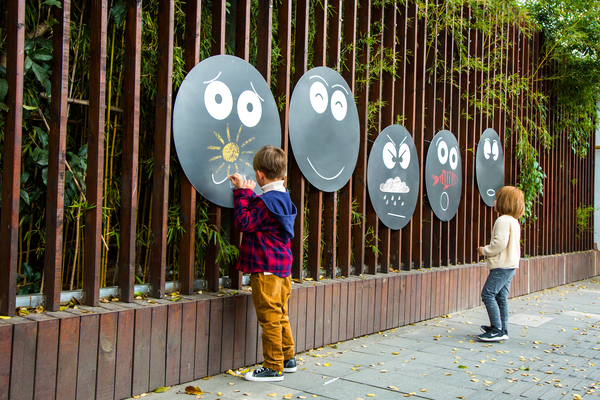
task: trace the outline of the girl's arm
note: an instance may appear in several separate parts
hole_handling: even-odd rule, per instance
[[[501,217],[496,220],[493,229],[493,235],[491,239],[490,244],[481,248],[481,254],[488,256],[493,256],[498,254],[507,247],[510,235],[510,225],[509,221]]]

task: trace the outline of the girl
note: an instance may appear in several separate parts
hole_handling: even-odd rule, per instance
[[[492,237],[489,245],[477,249],[479,255],[486,256],[489,274],[481,293],[482,300],[486,307],[490,322],[490,326],[481,326],[482,334],[477,337],[480,341],[499,341],[508,339],[507,327],[509,310],[508,303],[508,296],[510,285],[518,267],[520,258],[520,224],[518,220],[524,213],[524,196],[522,191],[515,187],[509,186],[503,186],[496,194],[494,208],[500,215],[495,222],[492,231]]]

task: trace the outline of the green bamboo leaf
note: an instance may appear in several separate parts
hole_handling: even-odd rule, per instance
[[[20,196],[27,205],[30,205],[30,199],[28,194],[24,189],[20,189]]]
[[[62,8],[62,4],[57,0],[47,0],[42,3],[42,5],[44,5],[55,6],[59,8]]]
[[[3,102],[7,94],[8,90],[8,84],[5,78],[0,78],[0,102]]]
[[[32,63],[31,67],[36,77],[40,83],[44,84],[48,79],[48,75],[44,68],[38,64],[32,61]]]
[[[36,51],[29,53],[29,56],[32,60],[37,61],[47,61],[52,60],[52,53],[49,51],[45,49],[34,50]]]

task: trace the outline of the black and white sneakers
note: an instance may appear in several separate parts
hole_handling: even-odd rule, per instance
[[[479,328],[485,333],[480,334],[478,337],[479,340],[489,342],[495,342],[509,339],[507,332],[504,332],[492,327],[483,325]]]
[[[284,378],[284,373],[293,373],[297,371],[297,366],[295,358],[292,358],[284,361],[284,367],[283,371],[275,371],[271,369],[266,367],[262,367],[256,370],[248,372],[244,376],[246,380],[250,381],[261,382],[267,382],[282,381]]]

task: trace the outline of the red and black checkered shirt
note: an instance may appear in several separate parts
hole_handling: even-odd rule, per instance
[[[281,224],[258,196],[251,189],[234,189],[234,215],[236,228],[243,232],[243,236],[236,268],[244,273],[269,272],[283,278],[290,276],[293,257],[291,250],[290,239],[283,239]]]

